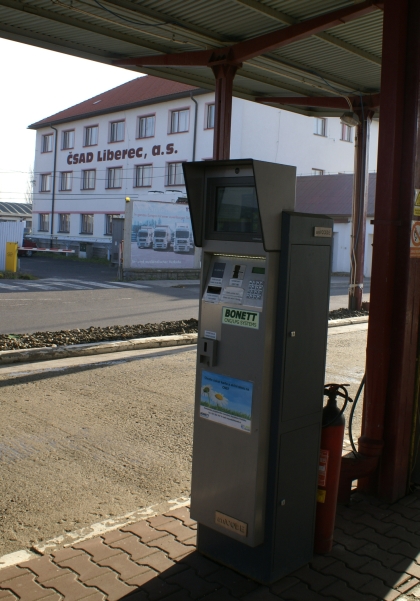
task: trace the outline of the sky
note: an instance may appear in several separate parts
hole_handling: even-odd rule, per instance
[[[0,80],[2,84],[0,98],[2,125],[0,137],[0,202],[24,202],[34,158],[36,130],[28,130],[27,126],[87,99],[138,77],[136,73],[131,71],[15,42],[0,38]]]

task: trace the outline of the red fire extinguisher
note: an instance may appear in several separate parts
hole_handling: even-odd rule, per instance
[[[314,549],[315,553],[322,554],[330,552],[332,548],[340,473],[345,421],[343,414],[348,402],[352,402],[345,387],[349,385],[328,384],[324,388],[324,395],[328,397],[328,401],[323,410],[321,445],[318,478],[317,503]],[[341,397],[345,400],[340,410],[337,406],[337,397]]]

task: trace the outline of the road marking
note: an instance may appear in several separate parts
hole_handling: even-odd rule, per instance
[[[0,288],[3,288],[15,290],[27,291],[26,288],[21,287],[19,284],[15,285],[10,285],[2,283],[0,283]]]
[[[118,282],[118,285],[121,286],[126,286],[134,288],[142,288],[147,289],[152,287],[150,286],[137,284],[126,282]]]
[[[63,285],[68,285],[68,282],[71,282],[85,286],[93,286],[105,289],[109,288],[110,289],[119,289],[119,286],[115,284],[111,284],[99,282],[86,281],[82,280],[73,279],[71,278],[67,280],[61,279],[57,279],[51,278],[49,281],[54,284],[60,285],[65,286]]]

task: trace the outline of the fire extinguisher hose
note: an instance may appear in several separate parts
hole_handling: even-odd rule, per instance
[[[326,428],[330,426],[342,416],[349,402],[352,403],[353,401],[349,396],[346,388],[344,387],[349,385],[347,384],[345,385],[327,384],[324,387],[324,392],[325,396],[329,396],[328,392],[330,388],[334,390],[334,396],[339,396],[344,398],[343,406],[338,414],[334,416],[332,420],[322,425],[322,428]],[[340,388],[343,392],[339,392]]]
[[[350,443],[354,454],[356,457],[360,455],[357,450],[354,442],[352,429],[354,416],[356,407],[362,391],[365,384],[366,376],[365,372],[361,381],[352,406],[349,418],[349,425],[348,427]]]

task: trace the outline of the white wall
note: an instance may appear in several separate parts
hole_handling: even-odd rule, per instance
[[[6,254],[6,246],[7,242],[16,242],[21,246],[23,242],[23,234],[25,226],[25,221],[9,221],[7,222],[0,222],[0,271],[3,271],[5,268]]]

